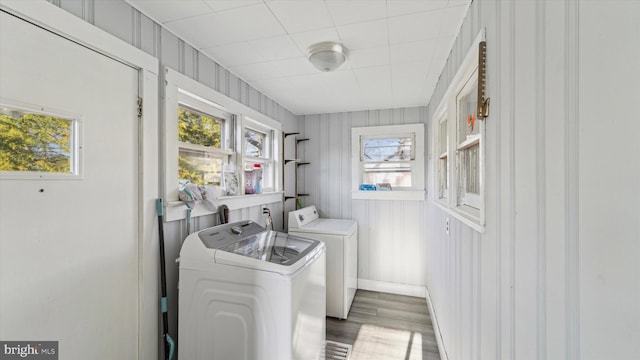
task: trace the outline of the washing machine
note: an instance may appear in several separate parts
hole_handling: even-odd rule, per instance
[[[325,246],[321,241],[301,238],[284,233],[268,230],[249,220],[212,227],[189,235],[185,240],[180,252],[179,278],[178,353],[179,360],[307,360],[320,358],[325,338],[325,317],[326,313],[325,292]]]
[[[326,253],[327,263],[326,268],[327,306],[326,315],[346,320],[357,289],[357,271],[358,225],[356,220],[321,218],[315,206],[310,206],[298,210],[289,212],[288,223],[288,234],[297,236],[322,241],[326,244]]]

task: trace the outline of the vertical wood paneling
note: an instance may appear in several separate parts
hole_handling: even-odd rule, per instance
[[[566,332],[567,349],[566,358],[570,360],[580,359],[580,322],[579,283],[580,279],[579,270],[579,151],[578,135],[579,131],[578,88],[579,70],[578,3],[567,1],[566,5],[565,34],[565,79],[566,83],[565,98],[566,103],[565,116],[566,120],[565,125],[565,180],[566,238],[566,255],[567,253],[565,276],[567,285],[566,293],[567,333]]]
[[[537,269],[536,279],[537,325],[536,343],[537,347],[537,359],[542,360],[547,359],[547,340],[546,336],[547,310],[547,268],[547,235],[546,230],[547,226],[546,217],[547,208],[546,201],[546,153],[545,108],[546,104],[545,97],[545,77],[546,73],[545,60],[546,49],[545,40],[545,26],[544,22],[546,18],[545,2],[537,2],[535,9],[535,75],[535,125],[536,159],[535,163],[536,181],[536,235],[537,249],[536,253]]]
[[[547,231],[546,254],[547,264],[546,279],[547,327],[546,325],[547,359],[563,358],[566,352],[566,327],[565,294],[566,284],[565,277],[557,274],[563,274],[566,268],[565,209],[565,171],[564,167],[565,157],[564,145],[565,131],[565,122],[564,111],[565,107],[564,90],[566,85],[564,80],[565,50],[565,38],[558,35],[556,30],[545,27],[545,87],[544,98],[545,106],[544,111],[546,151],[546,213]],[[563,24],[565,17],[565,4],[558,2],[546,2],[545,21],[557,24]]]
[[[599,206],[608,203],[606,194],[594,184],[598,181],[603,185],[603,165],[598,172],[593,164],[604,144],[619,144],[620,129],[612,131],[612,124],[601,119],[623,119],[623,115],[610,117],[597,96],[579,102],[585,88],[595,95],[601,92],[600,84],[611,83],[603,88],[613,89],[625,80],[612,81],[608,71],[602,71],[601,60],[590,61],[595,69],[583,70],[585,58],[632,59],[637,49],[614,45],[620,34],[632,34],[631,28],[612,29],[605,24],[617,16],[602,17],[602,13],[620,6],[619,13],[633,14],[634,2],[603,3],[570,1],[518,2],[483,0],[473,2],[431,100],[430,110],[437,107],[467,49],[469,40],[481,26],[487,30],[489,95],[492,99],[491,115],[486,121],[487,177],[487,225],[484,234],[476,233],[452,219],[450,236],[445,235],[438,225],[447,215],[427,200],[427,282],[447,355],[451,358],[513,359],[600,358],[612,350],[621,358],[629,358],[633,348],[621,344],[614,349],[601,346],[597,337],[610,336],[610,344],[624,336],[617,326],[604,331],[593,320],[586,325],[586,314],[599,313],[599,324],[614,324],[602,311],[605,295],[597,303],[596,278],[610,272],[620,279],[633,272],[631,262],[608,264],[602,260],[604,247],[595,240],[600,227],[597,219],[607,215],[619,219],[621,214]],[[611,285],[610,289],[624,293],[619,299],[637,296],[638,291]],[[597,50],[591,40],[595,36],[613,48],[610,52]],[[620,307],[635,321],[638,312],[628,305]],[[616,170],[633,176],[637,168],[615,166]],[[588,246],[592,263],[584,258],[586,237],[593,240]],[[592,130],[593,140],[585,146],[585,129]],[[580,15],[586,8],[594,17],[583,21]],[[586,86],[581,81],[593,79],[593,73],[604,75]],[[590,213],[589,227],[582,223],[585,209]],[[627,56],[606,56],[621,49],[627,50]],[[617,243],[633,254],[637,246]],[[583,54],[578,44],[586,44],[592,52]],[[591,174],[585,176],[585,164],[591,164]],[[612,170],[617,163],[610,159],[605,161]],[[428,172],[433,169],[434,161],[430,156]],[[599,27],[590,26],[597,18],[601,23]],[[628,228],[624,236],[638,233]],[[595,201],[593,194],[602,194],[600,201]],[[587,104],[592,105],[591,111],[583,112]],[[592,187],[585,191],[585,178]],[[616,299],[608,305],[624,303]],[[431,189],[434,178],[428,177]],[[629,155],[635,151],[620,151]],[[585,311],[585,301],[591,306]],[[586,328],[590,337],[586,342]]]

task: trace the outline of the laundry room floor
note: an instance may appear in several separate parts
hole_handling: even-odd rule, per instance
[[[343,320],[328,317],[326,322],[327,340],[353,345],[350,360],[377,359],[392,360],[396,359],[405,360],[440,360],[432,323],[427,304],[423,298],[391,294],[362,290],[358,290],[347,319]]]

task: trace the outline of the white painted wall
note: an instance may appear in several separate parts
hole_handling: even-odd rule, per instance
[[[435,110],[479,28],[486,27],[488,55],[488,95],[491,99],[491,113],[486,122],[486,179],[487,193],[486,230],[482,235],[452,218],[450,236],[445,233],[446,214],[428,198],[425,212],[427,260],[426,279],[446,353],[444,359],[640,359],[640,241],[640,211],[635,188],[640,182],[640,164],[637,160],[640,123],[634,120],[632,106],[640,96],[640,67],[636,64],[640,54],[639,1],[516,1],[474,0],[429,105]],[[436,155],[430,147],[428,166],[432,173]],[[433,177],[429,175],[430,189],[434,188]]]
[[[408,108],[315,115],[301,117],[300,129],[304,136],[311,140],[300,144],[301,158],[312,163],[304,166],[300,172],[300,191],[311,194],[303,199],[305,205],[316,205],[320,212],[321,217],[333,218],[356,219],[359,224],[358,269],[359,287],[399,292],[423,296],[427,270],[424,259],[426,230],[424,223],[425,211],[425,201],[417,201],[351,200],[351,127],[357,127],[417,123],[423,123],[427,120],[427,107]]]

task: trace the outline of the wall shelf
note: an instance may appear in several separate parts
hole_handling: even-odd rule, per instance
[[[283,157],[282,166],[283,180],[288,172],[289,171],[293,171],[293,189],[287,189],[283,181],[283,188],[285,193],[291,193],[295,195],[285,195],[284,198],[285,203],[287,200],[294,199],[305,196],[310,196],[306,193],[299,193],[298,184],[298,167],[311,164],[309,162],[301,160],[298,156],[298,148],[299,144],[311,140],[308,138],[295,138],[295,154],[293,158],[285,159],[286,138],[301,134],[298,132],[284,132],[282,141]],[[292,169],[286,165],[293,163],[295,164],[295,169]],[[296,200],[295,208],[298,209],[298,204]]]

